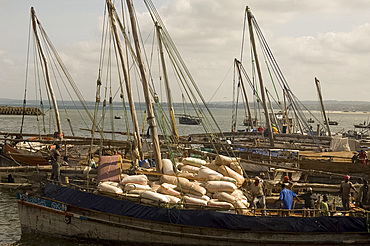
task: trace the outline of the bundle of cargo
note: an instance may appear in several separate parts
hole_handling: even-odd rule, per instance
[[[134,195],[139,198],[141,202],[157,206],[161,206],[169,204],[184,205],[190,208],[195,206],[206,207],[218,210],[229,210],[233,209],[240,214],[244,214],[249,204],[247,199],[239,188],[245,181],[243,176],[237,171],[230,167],[237,159],[223,156],[218,156],[215,160],[209,163],[203,160],[191,157],[183,159],[183,163],[174,163],[169,159],[162,160],[164,174],[160,176],[159,181],[156,179],[150,181],[146,175],[122,175],[120,183],[108,182],[100,183],[98,187],[100,191],[109,192],[113,194],[124,195]]]

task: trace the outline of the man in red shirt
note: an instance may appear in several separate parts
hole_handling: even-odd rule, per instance
[[[360,163],[367,164],[367,156],[364,150],[360,150],[362,151],[358,154],[358,160]]]

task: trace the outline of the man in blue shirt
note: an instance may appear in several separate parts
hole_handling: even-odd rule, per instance
[[[294,196],[299,202],[299,199],[295,193],[290,190],[286,188],[285,189],[285,185],[283,182],[282,187],[282,191],[280,193],[279,200],[282,200],[283,202],[283,209],[289,209],[289,211],[292,207],[293,201]]]

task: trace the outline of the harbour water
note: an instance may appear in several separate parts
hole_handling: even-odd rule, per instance
[[[0,190],[0,245],[25,245],[27,246],[34,245],[102,245],[97,243],[93,244],[90,242],[79,241],[75,239],[65,239],[34,235],[30,238],[21,237],[21,233],[17,209],[16,192],[14,191]],[[353,124],[357,124],[369,121],[370,112],[344,112],[339,110],[331,112],[329,116],[331,120],[336,120],[339,124],[336,126],[331,126],[332,133],[343,132],[354,129]],[[81,129],[92,127],[85,123],[87,117],[80,115],[77,111],[69,110],[68,116],[74,126],[74,131],[77,136],[89,136],[89,132]],[[231,109],[227,108],[213,108],[211,109],[222,131],[230,131],[231,125]],[[0,116],[1,121],[0,132],[19,132],[21,124],[21,116]],[[24,124],[23,133],[37,133],[37,129],[43,129],[36,122],[35,117],[27,116]],[[178,130],[181,135],[186,135],[190,133],[205,132],[201,126],[191,126],[179,125]],[[125,131],[125,127],[124,119],[113,121],[115,131]],[[48,127],[52,128],[53,122],[47,117],[45,118],[47,133],[49,131]],[[65,122],[64,128],[67,136],[71,134],[71,130]],[[246,129],[242,125],[242,119],[239,119],[238,129]],[[61,111],[62,119],[66,118],[65,113]],[[123,137],[116,133],[115,138],[119,139]],[[313,112],[318,117],[320,116],[319,112]],[[109,121],[104,124],[111,126]],[[113,113],[119,115],[119,110]],[[316,123],[312,124],[315,130]],[[144,117],[142,112],[139,116]],[[41,117],[38,122],[42,122]]]

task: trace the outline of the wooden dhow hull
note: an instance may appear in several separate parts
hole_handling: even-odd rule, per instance
[[[3,148],[3,151],[4,155],[10,158],[20,164],[24,165],[35,166],[39,165],[41,166],[50,165],[46,157],[38,153],[34,153],[29,151],[24,150],[24,151],[16,149],[7,144],[5,144]]]
[[[148,206],[128,204],[131,210],[139,209],[142,216],[153,219],[143,219],[133,216],[132,211],[123,212],[127,215],[119,215],[90,208],[84,208],[47,198],[36,198],[19,195],[18,205],[22,234],[39,233],[57,236],[63,236],[111,242],[131,243],[137,245],[245,245],[249,244],[258,245],[310,245],[314,244],[333,245],[370,244],[370,238],[366,230],[366,223],[356,219],[356,224],[360,221],[361,230],[348,232],[316,232],[308,225],[299,232],[294,227],[299,219],[317,221],[321,218],[268,217],[260,218],[258,223],[258,217],[248,216],[243,217],[251,222],[250,230],[234,224],[235,229],[223,229],[229,226],[222,224],[223,216],[241,219],[243,215],[234,215],[211,211],[195,210],[190,214],[199,214],[194,218],[185,218],[190,212],[185,210],[176,210],[161,208],[148,209]],[[340,228],[347,222],[342,220],[347,219],[353,224],[353,218],[347,217],[336,218],[331,216],[323,219],[331,224],[331,220],[335,220]],[[189,223],[202,224],[201,219],[209,221],[214,221],[220,228],[189,225]],[[274,231],[275,225],[280,223],[282,227],[291,224],[291,231]],[[120,206],[116,207],[112,210],[125,210],[127,203],[133,203],[128,201],[119,201]],[[104,196],[99,196],[102,200],[96,202],[104,203]],[[187,225],[183,224],[184,219],[190,220]],[[262,225],[266,225],[265,229],[260,231]],[[154,214],[150,214],[152,210],[157,212]],[[169,223],[168,218],[174,218]],[[253,225],[253,220],[257,221]]]

